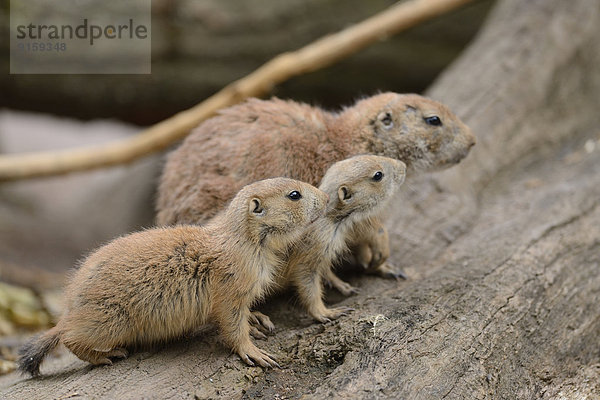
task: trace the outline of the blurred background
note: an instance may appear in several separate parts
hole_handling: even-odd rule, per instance
[[[242,77],[279,53],[298,48],[326,34],[335,32],[375,14],[394,4],[394,0],[288,0],[284,2],[273,0],[153,0],[152,5],[152,73],[148,75],[111,75],[107,76],[73,75],[8,75],[8,59],[2,59],[3,74],[0,78],[0,107],[41,112],[84,119],[113,118],[141,125],[152,124],[193,105],[217,91],[229,82]],[[361,94],[370,94],[377,90],[394,90],[402,92],[420,92],[452,61],[476,33],[493,2],[489,0],[480,0],[366,49],[331,67],[292,80],[274,89],[273,95],[333,107],[350,102]],[[3,1],[0,11],[4,30],[8,29],[8,1]],[[3,53],[8,55],[8,40],[4,37],[0,43]],[[78,5],[90,7],[94,2],[78,1]]]
[[[104,143],[138,133],[140,127],[151,125],[198,103],[232,81],[242,77],[281,52],[296,49],[324,35],[337,31],[371,16],[396,2],[389,0],[243,0],[153,0],[152,5],[152,73],[148,75],[10,75],[8,57],[1,58],[0,91],[0,153],[16,153],[40,150],[59,149]],[[48,322],[44,312],[56,307],[51,296],[36,300],[38,294],[60,286],[65,271],[73,267],[78,259],[102,243],[118,235],[152,225],[155,184],[161,168],[162,155],[155,155],[127,166],[57,177],[0,184],[0,281],[0,334],[14,332],[15,326],[34,326]],[[381,91],[422,92],[476,35],[493,3],[489,0],[480,0],[374,45],[331,67],[293,79],[275,88],[270,95],[298,100],[331,109],[350,104],[357,98]],[[9,24],[9,0],[0,3],[0,26],[7,32]],[[12,296],[21,296],[31,306],[11,308]],[[2,35],[0,43],[3,53],[8,54],[10,41]],[[77,7],[93,7],[93,2],[78,1]],[[18,292],[18,287],[30,287],[34,292]]]

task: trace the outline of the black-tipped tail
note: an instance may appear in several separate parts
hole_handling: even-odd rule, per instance
[[[31,376],[39,376],[40,373],[39,368],[41,363],[47,354],[59,344],[60,338],[60,332],[56,326],[45,333],[33,338],[19,350],[20,356],[18,360],[18,368],[21,372],[31,374]]]

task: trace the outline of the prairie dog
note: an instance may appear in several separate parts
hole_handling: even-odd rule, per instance
[[[337,318],[349,309],[345,307],[329,309],[324,305],[322,298],[322,279],[332,276],[339,280],[338,284],[352,290],[350,285],[340,280],[331,272],[332,264],[346,249],[349,234],[364,220],[377,215],[393,197],[405,179],[406,166],[403,162],[386,157],[367,155],[361,155],[335,163],[328,170],[323,178],[319,188],[329,196],[329,201],[324,215],[309,227],[302,239],[296,242],[289,256],[287,265],[276,279],[280,286],[291,284],[296,287],[301,301],[311,316],[317,320],[323,322]]]
[[[210,321],[216,322],[226,343],[249,365],[277,366],[273,356],[255,346],[249,336],[249,307],[269,290],[290,244],[299,239],[308,226],[322,215],[327,202],[327,195],[309,184],[285,178],[277,178],[256,182],[241,189],[224,212],[205,226],[183,226],[150,229],[118,238],[90,254],[74,274],[66,289],[66,310],[56,326],[25,345],[18,363],[21,371],[37,375],[44,356],[60,342],[81,359],[94,364],[112,364],[111,358],[127,357],[127,347],[159,342],[178,337]]]
[[[274,98],[270,100],[249,99],[243,103],[220,111],[218,115],[202,123],[169,155],[159,184],[157,206],[157,223],[161,225],[180,223],[199,224],[216,215],[243,185],[256,180],[277,176],[285,176],[317,185],[327,169],[335,162],[360,154],[371,154],[385,156],[403,161],[411,173],[444,169],[457,163],[464,158],[475,143],[475,138],[468,127],[442,103],[411,93],[407,95],[387,92],[363,99],[338,113],[333,113],[305,104]],[[377,246],[380,241],[375,239],[370,245]],[[380,253],[380,249],[373,249],[372,254]],[[385,268],[381,274],[391,274]]]

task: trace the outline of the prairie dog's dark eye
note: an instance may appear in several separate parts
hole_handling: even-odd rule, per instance
[[[302,197],[302,195],[297,191],[292,191],[286,196],[289,198],[293,201],[297,201],[301,199]]]
[[[427,124],[435,126],[441,126],[442,124],[442,123],[441,119],[437,116],[433,116],[429,117],[425,117],[424,119]]]
[[[377,171],[373,176],[372,179],[377,182],[382,180],[382,179],[384,175],[381,171]]]
[[[381,115],[380,119],[385,128],[389,128],[393,127],[394,124],[393,121],[391,114],[388,112],[386,112]]]

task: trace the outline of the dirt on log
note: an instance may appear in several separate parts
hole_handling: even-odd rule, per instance
[[[190,338],[137,354],[110,367],[92,368],[64,351],[48,360],[42,369],[43,379],[26,379],[13,374],[0,379],[0,397],[6,399],[35,398],[302,398],[402,398],[411,399],[558,398],[597,398],[600,394],[600,115],[596,110],[600,99],[600,8],[584,0],[565,2],[561,0],[528,1],[500,0],[476,41],[428,92],[431,96],[449,104],[476,132],[479,142],[467,160],[451,170],[407,182],[404,195],[392,207],[388,221],[394,250],[392,262],[403,267],[411,279],[397,282],[359,275],[346,276],[362,293],[344,300],[328,292],[328,300],[357,308],[353,314],[326,325],[312,323],[290,296],[275,298],[263,307],[277,326],[277,332],[259,345],[278,356],[283,370],[265,370],[245,366],[220,343],[214,329],[209,328]]]

